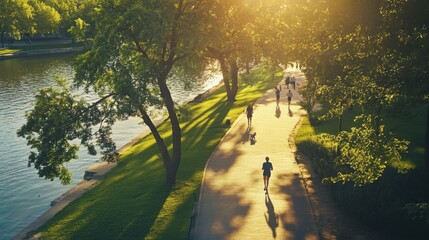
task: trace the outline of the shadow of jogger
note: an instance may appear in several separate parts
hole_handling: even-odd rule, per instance
[[[275,213],[274,208],[274,207],[268,193],[266,194],[265,195],[265,204],[267,208],[267,212],[265,214],[264,212],[265,219],[268,225],[271,229],[273,238],[276,238],[277,234],[276,229],[279,225],[279,215]]]

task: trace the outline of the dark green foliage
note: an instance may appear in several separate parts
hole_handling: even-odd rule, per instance
[[[100,147],[104,156],[104,160],[111,162],[116,161],[118,156],[114,142],[110,137],[111,131],[111,126],[114,122],[114,116],[109,109],[109,105],[106,103],[100,106],[88,104],[84,99],[79,100],[72,94],[68,88],[64,87],[64,82],[59,82],[62,87],[61,89],[49,88],[43,89],[36,97],[36,102],[33,110],[26,113],[27,123],[22,126],[17,132],[18,136],[25,138],[29,146],[37,151],[32,151],[29,156],[29,166],[33,165],[38,171],[39,176],[52,180],[57,176],[64,185],[70,183],[71,175],[66,166],[66,163],[73,159],[78,159],[77,153],[79,146],[70,142],[76,139],[81,139],[80,143],[88,148],[89,154],[96,154],[94,138]],[[98,129],[93,134],[92,126],[96,124],[100,124]]]
[[[425,123],[425,105],[418,105],[413,107],[415,114],[410,117],[392,114],[390,109],[382,113],[385,119],[385,128],[399,136],[410,141],[409,152],[402,155],[404,167],[409,169],[407,173],[398,173],[396,162],[388,164],[382,176],[371,184],[356,187],[352,181],[346,184],[325,182],[332,192],[336,202],[342,209],[376,231],[382,231],[392,239],[423,239],[428,234],[428,218],[426,204],[429,200],[429,175],[424,171],[423,158],[424,133],[420,129]],[[325,142],[316,142],[314,136],[323,132],[332,133],[336,132],[336,121],[332,120],[309,126],[309,121],[305,118],[296,138],[298,148],[312,161],[312,165],[319,175],[323,178],[335,176],[337,168],[334,160],[336,156],[335,150]],[[345,129],[351,129],[355,113],[345,116]],[[309,138],[302,138],[302,136],[312,136]]]
[[[429,200],[429,186],[426,184],[429,180],[429,176],[421,170],[413,170],[406,174],[397,174],[395,170],[387,168],[384,175],[376,182],[372,184],[357,188],[350,184],[336,184],[331,186],[336,201],[341,208],[350,214],[374,229],[380,230],[389,235],[394,239],[424,239],[429,233],[427,218],[428,215],[421,215],[422,211],[416,214],[415,207],[413,212],[410,211],[410,204],[416,206],[416,202]]]

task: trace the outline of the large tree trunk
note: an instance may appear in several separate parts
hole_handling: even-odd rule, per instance
[[[173,147],[173,151],[170,163],[166,166],[167,172],[166,178],[168,186],[173,186],[176,182],[176,176],[179,165],[181,161],[181,129],[174,106],[174,102],[168,87],[166,83],[166,75],[160,77],[157,79],[161,94],[168,112],[169,118],[171,125],[172,131]]]
[[[427,106],[426,127],[425,125],[425,143],[424,148],[425,152],[424,157],[425,161],[425,165],[426,171],[429,171],[429,103]]]
[[[158,148],[161,153],[163,160],[165,169],[167,174],[166,173],[167,177],[169,172],[169,167],[171,160],[168,150],[165,144],[163,139],[160,135],[156,126],[155,125],[152,121],[150,117],[142,106],[139,106],[139,110],[141,114],[142,118],[144,122],[149,128],[156,141]],[[168,179],[170,178],[166,177],[166,182],[169,183]]]
[[[229,101],[234,101],[235,97],[233,94],[230,82],[229,80],[230,76],[230,72],[226,62],[225,59],[221,58],[220,57],[219,61],[221,68],[223,79],[224,84],[227,95],[228,102]]]
[[[227,60],[223,52],[211,47],[207,47],[209,58],[213,58],[218,60],[221,68],[223,79],[224,84],[227,95],[227,99],[231,102],[235,101],[235,97],[237,92],[238,87],[237,86],[238,72],[238,68],[236,62],[235,63],[235,68],[234,70],[234,65],[231,61],[227,61]],[[233,74],[233,73],[236,69],[237,73],[237,78],[234,79]],[[234,81],[236,82],[235,85],[236,85],[234,88]],[[232,83],[231,85],[230,80],[231,78]]]
[[[238,73],[239,69],[237,63],[235,59],[233,59],[229,61],[230,68],[231,82],[231,97],[227,98],[231,101],[235,101],[235,98],[238,91]]]

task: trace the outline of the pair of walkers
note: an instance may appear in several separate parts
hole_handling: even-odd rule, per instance
[[[278,105],[280,100],[281,86],[278,87],[276,86],[274,87],[275,91],[276,101]],[[293,95],[290,89],[289,89],[287,93],[286,94],[288,102],[288,107],[290,107],[291,100],[293,96]]]
[[[287,88],[288,89],[289,89],[289,85],[293,85],[292,86],[295,91],[296,87],[296,78],[294,76],[292,77],[287,76],[285,80],[285,84]]]

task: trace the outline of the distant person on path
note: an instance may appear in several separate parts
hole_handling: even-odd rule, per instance
[[[285,83],[288,90],[289,88],[290,80],[290,76],[287,76],[285,80]]]
[[[293,95],[291,91],[292,90],[289,90],[286,95],[287,95],[288,104],[288,108],[290,108],[291,98],[292,100]]]
[[[279,103],[280,98],[281,86],[279,89],[276,85],[276,87],[273,88],[275,88],[275,92],[277,104]]]
[[[248,122],[249,127],[251,124],[253,113],[253,105],[249,105],[246,109],[246,111]]]
[[[262,168],[263,172],[264,186],[264,190],[266,193],[267,195],[268,191],[269,179],[271,175],[271,171],[273,170],[273,167],[271,162],[269,162],[269,158],[268,156],[264,159],[267,161],[263,163]]]
[[[295,90],[296,82],[296,80],[294,76],[293,76],[290,81],[291,84],[294,90]]]

